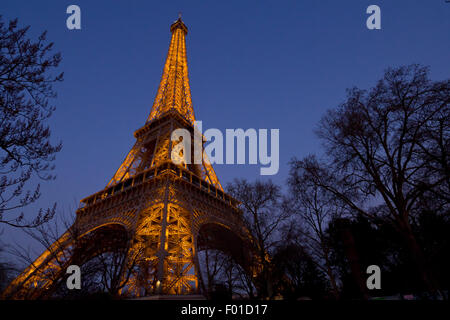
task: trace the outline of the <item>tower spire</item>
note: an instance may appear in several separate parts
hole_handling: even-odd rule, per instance
[[[177,127],[169,121],[176,115],[186,121],[182,126],[193,130],[195,118],[191,98],[186,55],[185,37],[188,29],[179,17],[170,27],[172,36],[159,87],[149,116],[144,126],[135,131],[136,142],[106,187],[117,184],[150,168],[155,167],[172,160],[172,148],[171,133]],[[209,160],[204,155],[202,164],[185,165],[202,179],[223,191],[222,187]],[[159,128],[157,132],[152,130],[155,126]]]
[[[179,13],[179,18],[169,27],[172,35],[167,56],[158,90],[149,116],[147,122],[151,121],[158,118],[163,114],[170,111],[176,111],[192,124],[195,120],[191,96],[188,72],[186,50],[185,36],[187,35],[188,29],[181,19],[181,13]]]

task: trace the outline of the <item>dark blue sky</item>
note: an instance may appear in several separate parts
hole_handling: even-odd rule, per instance
[[[65,72],[65,81],[57,86],[58,98],[54,101],[57,110],[51,120],[53,138],[62,140],[64,145],[57,158],[57,180],[43,185],[40,206],[49,206],[56,201],[60,209],[72,210],[80,199],[103,188],[115,172],[134,142],[133,131],[143,125],[150,111],[159,82],[170,39],[169,27],[180,10],[189,29],[187,40],[188,62],[192,95],[196,118],[203,121],[203,128],[280,128],[280,172],[271,179],[284,185],[288,170],[287,162],[294,156],[301,157],[320,150],[320,143],[312,131],[325,110],[337,106],[345,97],[345,88],[356,86],[367,88],[373,85],[387,67],[413,63],[430,65],[432,78],[436,80],[448,78],[450,69],[450,4],[442,0],[426,0],[260,1],[46,1],[1,0],[0,13],[6,19],[18,17],[20,25],[31,25],[31,35],[48,29],[48,36],[63,57],[60,69]],[[223,185],[237,177],[259,178],[259,165],[216,165],[215,169]],[[71,4],[80,5],[82,13],[82,30],[72,32],[66,28],[66,8]],[[382,14],[382,29],[371,31],[366,28],[366,8],[372,4],[380,5]],[[18,230],[3,234],[4,242],[23,241],[24,234]],[[29,207],[24,212],[32,214],[34,207]]]

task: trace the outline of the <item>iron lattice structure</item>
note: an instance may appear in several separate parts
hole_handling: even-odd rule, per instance
[[[136,142],[117,171],[104,189],[81,200],[74,224],[6,288],[2,297],[16,299],[31,299],[44,298],[50,295],[57,280],[64,279],[67,266],[74,264],[81,265],[99,254],[120,248],[128,248],[126,262],[134,267],[121,291],[124,295],[135,296],[154,294],[184,294],[201,292],[202,284],[198,254],[199,250],[210,248],[221,250],[229,254],[249,272],[255,274],[250,241],[236,200],[225,193],[210,163],[205,159],[199,164],[174,164],[171,159],[172,148],[171,133],[178,128],[184,128],[194,133],[194,116],[189,83],[185,39],[188,29],[180,18],[170,26],[172,36],[160,84],[149,116],[144,126],[134,132]]]

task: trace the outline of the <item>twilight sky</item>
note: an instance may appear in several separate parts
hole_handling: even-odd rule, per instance
[[[312,132],[326,109],[336,106],[345,99],[345,89],[354,86],[369,88],[380,78],[387,67],[413,63],[431,66],[431,77],[436,80],[448,78],[450,69],[450,4],[442,0],[366,0],[320,1],[315,0],[279,1],[81,1],[46,1],[0,0],[0,13],[5,21],[18,16],[20,26],[31,25],[31,34],[35,37],[44,30],[48,30],[48,38],[62,54],[63,60],[59,69],[65,73],[65,81],[55,87],[59,97],[53,101],[57,109],[50,122],[54,139],[63,141],[63,149],[57,156],[56,167],[57,181],[42,184],[42,197],[37,206],[47,207],[56,201],[60,210],[73,211],[80,199],[102,189],[112,176],[134,143],[133,131],[143,125],[150,111],[159,82],[170,39],[169,27],[180,11],[189,30],[187,37],[188,64],[193,104],[197,120],[202,120],[204,129],[217,128],[225,132],[225,128],[280,128],[280,172],[270,178],[283,186],[287,177],[289,160],[294,156],[300,157],[320,151],[320,142]],[[216,173],[224,186],[238,176],[253,180],[259,177],[259,165],[215,165]],[[82,29],[71,31],[66,28],[66,8],[72,4],[80,5]],[[381,30],[367,30],[366,25],[366,9],[371,3],[381,7]],[[6,229],[0,241],[36,245],[21,231]],[[34,214],[35,206],[24,209],[25,213]]]

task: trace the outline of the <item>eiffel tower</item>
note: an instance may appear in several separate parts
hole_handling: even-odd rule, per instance
[[[175,129],[183,128],[194,134],[194,116],[189,83],[185,40],[188,30],[180,17],[170,26],[171,40],[159,87],[149,117],[144,125],[133,133],[136,141],[125,159],[104,189],[81,200],[74,224],[13,281],[3,293],[3,297],[10,299],[41,299],[49,296],[56,282],[66,277],[66,268],[70,265],[82,265],[99,254],[119,248],[131,247],[127,254],[131,256],[137,254],[140,259],[138,271],[130,277],[127,284],[122,290],[123,294],[134,297],[155,294],[170,294],[179,295],[203,292],[204,284],[201,276],[198,251],[210,248],[220,250],[230,255],[247,270],[252,273],[252,252],[247,230],[244,226],[237,200],[225,193],[208,159],[204,157],[201,164],[190,164],[186,161],[176,164],[172,161],[171,152],[176,143],[171,140],[171,134]]]

